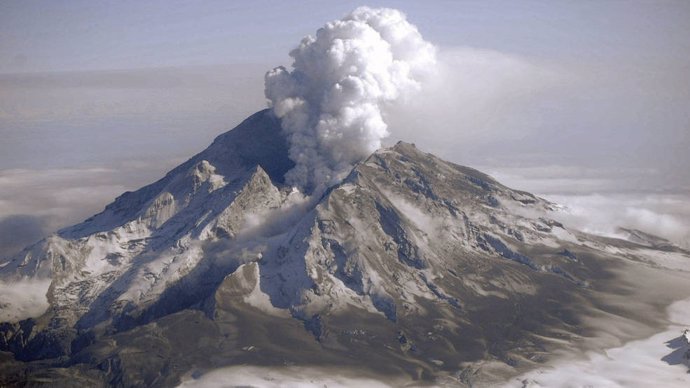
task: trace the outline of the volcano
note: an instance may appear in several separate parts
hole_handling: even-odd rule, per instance
[[[45,284],[46,310],[28,317],[19,312],[0,326],[0,385],[49,383],[55,386],[174,386],[216,369],[232,366],[350,370],[382,380],[458,386],[498,381],[545,362],[560,350],[591,346],[607,339],[600,333],[616,331],[619,338],[632,337],[631,322],[648,329],[660,320],[640,310],[661,312],[670,300],[653,291],[659,283],[644,280],[649,273],[669,284],[686,284],[689,253],[671,244],[652,244],[648,239],[618,240],[582,233],[553,219],[559,206],[529,193],[508,188],[477,170],[449,163],[404,142],[377,151],[356,165],[343,181],[309,198],[284,182],[285,173],[294,167],[279,120],[268,110],[258,112],[155,183],[122,195],[97,215],[34,244],[2,264],[0,277],[4,282]],[[10,300],[1,307],[7,312],[15,308]]]

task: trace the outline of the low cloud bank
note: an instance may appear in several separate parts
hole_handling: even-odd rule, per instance
[[[567,225],[589,233],[621,238],[626,237],[617,230],[620,227],[635,229],[667,239],[683,248],[690,249],[690,196],[678,194],[593,194],[589,195],[549,195],[545,198],[565,206],[561,211],[552,214],[555,218]]]
[[[175,165],[177,161],[156,162],[150,163],[129,161],[112,168],[95,167],[54,169],[10,169],[0,170],[0,260],[9,257],[22,249],[59,229],[81,221],[100,211],[117,196],[128,190],[136,189],[159,178],[168,166]]]
[[[664,172],[649,168],[591,168],[579,166],[542,165],[527,167],[479,167],[500,182],[512,188],[529,191],[564,207],[560,210],[549,215],[570,227],[586,232],[610,237],[623,238],[627,236],[617,231],[620,227],[638,230],[667,239],[684,248],[690,248],[690,192],[681,187],[675,190],[659,191],[641,190],[651,183],[657,182],[661,188],[660,180],[664,179]]]
[[[46,280],[27,279],[18,281],[0,281],[0,322],[15,322],[30,318],[34,318],[40,316],[48,309],[49,305],[46,296],[51,280]]]
[[[633,386],[666,387],[686,387],[690,385],[690,375],[687,367],[681,361],[684,346],[680,337],[684,328],[690,327],[690,298],[673,304],[668,308],[669,318],[672,323],[666,330],[649,338],[630,342],[621,347],[608,349],[601,353],[589,352],[583,360],[564,360],[555,364],[550,368],[544,368],[533,371],[512,380],[506,387],[531,387],[529,388],[562,386],[577,387],[598,387],[619,388]]]
[[[177,387],[184,388],[202,387],[207,388],[238,386],[269,388],[291,387],[306,388],[320,388],[325,387],[334,388],[357,387],[386,388],[400,385],[400,381],[390,381],[391,385],[370,377],[363,376],[362,371],[352,372],[338,368],[338,370],[322,368],[292,367],[269,367],[237,366],[214,370],[198,377],[189,379]]]

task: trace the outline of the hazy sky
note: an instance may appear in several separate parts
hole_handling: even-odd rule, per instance
[[[307,34],[363,4],[401,9],[427,40],[439,46],[442,78],[429,85],[416,100],[389,110],[391,141],[404,139],[452,161],[487,170],[517,188],[558,196],[596,199],[594,206],[603,209],[600,195],[617,196],[615,218],[653,208],[656,216],[673,218],[670,224],[682,240],[690,229],[687,196],[690,191],[690,18],[690,1],[372,1],[367,3],[346,1],[72,1],[66,2],[44,1],[4,1],[0,5],[0,236],[13,231],[12,241],[24,242],[96,212],[119,193],[156,179],[167,169],[205,147],[218,134],[233,127],[245,116],[265,107],[262,76],[271,67],[290,64],[287,54]],[[638,192],[652,202],[625,197]],[[662,222],[653,218],[642,226]]]
[[[273,63],[284,60],[288,50],[303,37],[327,21],[340,17],[362,3],[355,1],[181,1],[175,0],[143,1],[23,1],[4,1],[0,6],[0,69],[5,72],[127,69],[131,68],[239,63]],[[427,39],[441,46],[470,46],[560,61],[606,61],[622,65],[621,61],[646,62],[671,65],[687,61],[690,44],[688,40],[690,9],[687,1],[649,1],[369,1],[366,5],[398,8],[406,12]]]

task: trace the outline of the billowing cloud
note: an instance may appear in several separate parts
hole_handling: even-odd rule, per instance
[[[0,322],[17,322],[28,318],[41,316],[49,306],[46,295],[51,282],[49,279],[23,279],[16,281],[0,281]]]
[[[354,164],[380,148],[382,139],[388,135],[384,108],[412,91],[418,90],[423,77],[436,62],[434,46],[424,40],[416,27],[408,22],[404,14],[396,10],[360,7],[342,19],[328,23],[317,31],[316,37],[308,36],[290,54],[294,61],[291,72],[282,66],[267,72],[265,93],[275,114],[280,118],[290,143],[290,157],[297,165],[286,176],[288,182],[309,191],[327,186],[342,178]]]

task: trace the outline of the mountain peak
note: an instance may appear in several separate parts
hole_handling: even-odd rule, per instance
[[[121,381],[123,385],[153,385],[165,366],[136,362],[136,354],[154,352],[173,364],[197,368],[242,364],[281,365],[287,362],[320,362],[386,366],[390,372],[458,373],[459,366],[489,357],[508,364],[540,354],[547,345],[539,339],[546,336],[578,338],[581,329],[571,323],[581,313],[577,301],[599,297],[591,285],[608,284],[621,264],[612,252],[624,252],[627,262],[642,257],[637,244],[601,239],[570,229],[550,218],[553,205],[537,196],[509,188],[477,170],[450,163],[404,142],[379,150],[355,166],[348,177],[316,198],[306,198],[283,184],[283,174],[293,167],[279,121],[268,111],[260,111],[217,139],[207,148],[150,185],[122,195],[100,213],[25,250],[0,267],[0,279],[51,279],[47,294],[49,306],[43,315],[0,325],[0,349],[12,351],[19,360],[69,360],[108,381]],[[207,357],[195,358],[198,352],[218,354],[211,366]],[[171,370],[169,378],[176,382],[185,371]],[[189,337],[200,342],[189,345]]]
[[[106,231],[122,225],[136,217],[158,200],[157,206],[166,201],[167,193],[177,194],[178,199],[187,195],[186,190],[196,188],[204,182],[210,179],[209,186],[216,188],[233,181],[253,170],[258,166],[275,182],[279,184],[283,183],[285,173],[293,167],[294,163],[289,159],[286,139],[281,131],[279,122],[268,109],[253,114],[234,129],[218,136],[209,147],[172,170],[158,181],[133,192],[127,192],[121,195],[102,212],[77,225],[61,230],[59,235],[70,238],[83,237],[99,231]],[[194,183],[190,185],[186,183],[186,179],[192,179]]]

